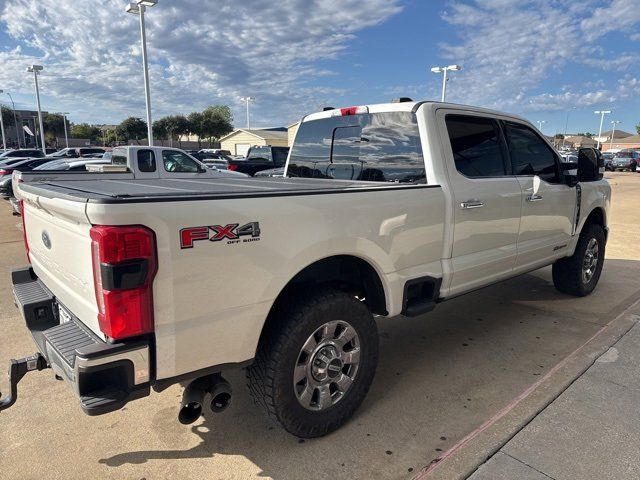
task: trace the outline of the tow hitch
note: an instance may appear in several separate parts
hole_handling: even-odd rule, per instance
[[[8,376],[9,378],[10,392],[9,396],[1,400],[0,401],[0,411],[10,408],[17,401],[17,385],[27,372],[34,371],[40,371],[49,367],[46,359],[41,353],[37,353],[31,356],[16,360],[14,359],[10,360]],[[0,392],[0,398],[2,398],[2,394]]]

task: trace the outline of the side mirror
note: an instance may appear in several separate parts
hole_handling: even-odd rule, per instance
[[[578,158],[577,173],[579,181],[584,182],[598,181],[603,178],[604,170],[604,158],[599,150],[592,148],[580,148],[578,151]]]
[[[564,183],[570,187],[576,186],[579,182],[578,167],[577,163],[573,162],[562,162],[561,164]]]

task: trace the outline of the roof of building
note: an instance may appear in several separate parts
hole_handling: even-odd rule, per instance
[[[591,138],[584,136],[567,136],[565,140],[575,144],[577,143],[584,144],[597,144],[597,141]]]
[[[631,135],[627,137],[625,137],[616,141],[614,141],[614,144],[640,144],[640,134],[636,135]]]
[[[614,140],[616,138],[623,138],[632,136],[633,134],[620,130],[615,130],[614,136]],[[609,131],[602,132],[601,137],[604,137],[611,138],[612,130],[607,130]]]
[[[276,130],[270,129],[244,129],[240,128],[242,129],[237,129],[225,136],[220,138],[219,141],[225,140],[237,134],[238,133],[243,132],[254,136],[260,138],[267,140],[274,139],[278,139],[287,140],[288,134],[286,130],[281,130],[280,128]]]

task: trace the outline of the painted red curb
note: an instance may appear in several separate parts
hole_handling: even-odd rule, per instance
[[[527,388],[513,399],[493,416],[463,438],[450,448],[435,459],[428,465],[422,468],[413,478],[413,480],[420,480],[425,479],[446,460],[472,440],[505,416],[515,408],[518,404],[524,400],[541,385],[572,359],[577,354],[611,325],[615,321],[626,313],[630,309],[635,306],[636,302],[627,308],[619,315],[603,326],[591,337],[584,343],[557,364],[538,380]]]

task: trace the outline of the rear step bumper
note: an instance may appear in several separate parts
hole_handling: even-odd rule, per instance
[[[130,401],[149,395],[150,389],[150,365],[149,342],[145,340],[110,344],[97,337],[76,318],[71,314],[72,320],[59,324],[58,302],[30,267],[16,270],[11,272],[15,304],[21,313],[38,349],[39,353],[56,374],[67,381],[79,398],[83,411],[89,415],[99,415],[120,409]],[[20,378],[10,374],[10,381],[12,392],[17,392],[16,385]]]

